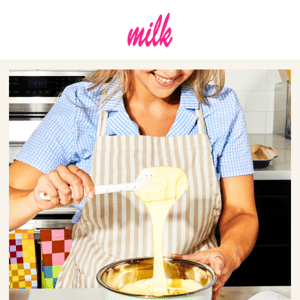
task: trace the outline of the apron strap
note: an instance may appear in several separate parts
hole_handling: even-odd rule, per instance
[[[201,104],[199,104],[199,108],[200,109],[196,110],[197,122],[199,134],[206,134],[206,130],[205,123],[203,117],[202,111]]]
[[[99,117],[98,122],[97,137],[100,136],[105,136],[106,124],[107,117],[108,113],[108,111],[103,110],[99,109]]]

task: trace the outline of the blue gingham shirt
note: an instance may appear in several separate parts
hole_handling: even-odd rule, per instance
[[[99,110],[99,105],[101,87],[88,91],[92,83],[80,82],[67,87],[49,112],[18,154],[15,159],[21,161],[34,167],[46,174],[55,169],[60,165],[75,164],[89,174],[91,170],[92,156],[97,133]],[[197,119],[195,110],[201,106],[207,133],[212,149],[212,156],[218,180],[224,177],[240,176],[254,173],[252,159],[243,112],[238,100],[234,91],[225,87],[217,98],[206,98],[208,105],[199,103],[192,88],[186,84],[182,84],[179,109],[174,123],[167,135],[172,136],[198,134]],[[116,135],[139,135],[139,129],[136,123],[131,120],[125,109],[123,101],[120,97],[122,90],[118,90],[111,98],[102,105],[102,110],[109,110],[105,134],[109,136]],[[85,198],[79,205],[71,204],[78,209],[73,218],[72,222],[76,223],[80,218]],[[214,93],[215,87],[209,85],[207,89],[208,95]],[[114,89],[114,85],[110,85],[109,93]]]

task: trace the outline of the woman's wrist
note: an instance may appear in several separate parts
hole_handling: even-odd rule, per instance
[[[35,200],[34,195],[34,191],[31,191],[28,196],[28,199],[30,204],[32,208],[33,213],[37,214],[44,210],[45,209],[41,208]]]
[[[240,267],[242,260],[241,254],[240,251],[237,246],[231,243],[223,243],[219,248],[220,250],[225,253],[226,257],[230,260],[230,264],[233,270],[231,271],[235,270]]]

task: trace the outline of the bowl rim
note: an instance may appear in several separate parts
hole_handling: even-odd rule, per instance
[[[217,279],[213,270],[210,266],[204,264],[197,261],[180,258],[177,258],[163,257],[164,261],[165,260],[179,261],[177,262],[183,261],[187,262],[192,265],[199,267],[206,270],[210,272],[213,278],[211,282],[211,283],[204,287],[195,291],[180,294],[172,295],[157,296],[151,295],[141,295],[122,292],[114,289],[105,284],[102,280],[102,277],[105,272],[111,268],[112,268],[125,263],[134,263],[138,261],[155,259],[153,258],[155,257],[144,257],[140,258],[131,258],[117,261],[105,266],[98,271],[96,275],[96,279],[98,283],[99,284],[103,287],[115,293],[121,294],[126,296],[130,296],[140,298],[150,298],[155,299],[155,298],[159,299],[168,297],[192,295],[194,294],[210,288],[217,282]]]

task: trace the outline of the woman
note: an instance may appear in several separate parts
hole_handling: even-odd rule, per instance
[[[258,223],[253,190],[253,166],[243,113],[234,92],[224,86],[224,72],[213,70],[121,70],[117,71],[99,70],[89,80],[67,87],[51,110],[23,148],[10,168],[10,230],[18,228],[43,210],[72,203],[79,209],[74,217],[72,249],[60,273],[56,288],[96,287],[95,274],[101,267],[117,260],[132,257],[151,256],[151,219],[144,206],[133,193],[127,192],[94,196],[94,185],[129,182],[134,180],[142,168],[163,165],[179,167],[185,171],[189,180],[189,190],[173,207],[166,221],[164,255],[196,260],[212,266],[218,279],[214,289],[213,299],[217,299],[220,290],[232,273],[250,253],[254,246],[257,237]],[[221,235],[221,245],[217,245],[214,232],[218,223]],[[41,192],[48,194],[52,201],[44,201],[39,196]],[[208,84],[211,80],[215,81],[215,87]],[[83,202],[84,190],[88,197]],[[69,185],[73,188],[73,199]]]

